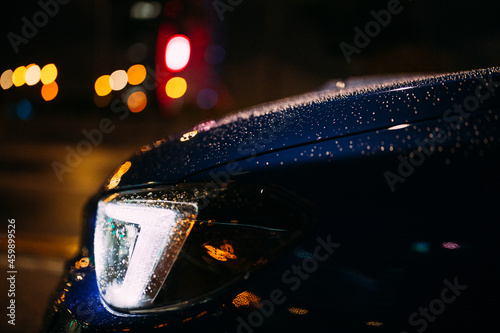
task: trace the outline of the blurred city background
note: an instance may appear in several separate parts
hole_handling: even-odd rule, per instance
[[[82,223],[82,210],[85,203],[120,163],[141,146],[238,109],[321,88],[328,83],[354,76],[452,72],[500,65],[498,1],[374,0],[208,0],[135,1],[101,0],[90,1],[66,0],[2,2],[0,25],[0,243],[0,265],[4,272],[0,283],[1,309],[7,307],[7,219],[16,219],[16,298],[17,306],[16,327],[9,326],[4,313],[0,322],[0,331],[33,331],[39,328],[48,299],[61,277],[64,262],[76,254]]]

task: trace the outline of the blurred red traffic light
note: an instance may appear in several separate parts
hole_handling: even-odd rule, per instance
[[[165,64],[168,69],[172,72],[178,72],[183,70],[187,65],[189,61],[191,52],[191,47],[189,39],[184,35],[174,35],[168,42],[165,49]]]

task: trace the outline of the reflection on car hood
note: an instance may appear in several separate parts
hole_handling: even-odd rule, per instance
[[[222,164],[247,158],[253,154],[263,154],[315,142],[339,138],[366,132],[379,131],[398,125],[433,119],[443,118],[445,111],[463,103],[468,96],[475,96],[478,88],[485,95],[488,85],[495,85],[500,79],[500,68],[489,69],[434,76],[424,76],[410,81],[402,80],[379,84],[373,84],[361,87],[324,90],[257,106],[216,120],[203,123],[184,133],[166,138],[144,147],[130,159],[130,168],[123,174],[116,189],[127,188],[155,183],[177,183],[191,175]],[[491,98],[481,102],[481,110],[494,106],[495,100]]]

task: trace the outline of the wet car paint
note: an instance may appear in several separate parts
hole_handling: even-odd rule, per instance
[[[498,201],[499,105],[500,74],[498,68],[426,78],[351,91],[320,92],[261,106],[200,126],[145,147],[130,159],[130,169],[119,177],[118,185],[110,190],[104,189],[88,204],[82,256],[69,263],[68,273],[47,319],[47,331],[70,330],[192,331],[197,330],[249,332],[258,331],[390,331],[465,332],[493,327],[497,308],[495,299],[499,294],[498,215],[495,206]],[[235,184],[272,185],[288,191],[310,203],[319,220],[294,248],[258,271],[199,302],[174,310],[141,314],[118,314],[103,302],[98,292],[93,265],[75,267],[81,258],[91,258],[96,201],[106,193],[178,183]],[[241,295],[255,295],[259,301],[238,306],[235,300]]]

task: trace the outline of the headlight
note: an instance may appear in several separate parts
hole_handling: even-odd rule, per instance
[[[100,291],[104,299],[111,305],[118,308],[131,308],[151,305],[172,267],[187,237],[193,226],[197,213],[197,208],[195,204],[171,202],[159,199],[130,199],[119,202],[99,202],[95,236],[96,272],[99,278],[98,283]]]
[[[98,203],[94,241],[95,266],[100,293],[108,305],[120,311],[133,312],[175,308],[205,299],[228,283],[239,279],[283,253],[303,232],[311,220],[307,205],[285,192],[272,187],[264,187],[256,185],[226,185],[215,192],[208,192],[213,188],[199,184],[174,186],[111,194]]]

